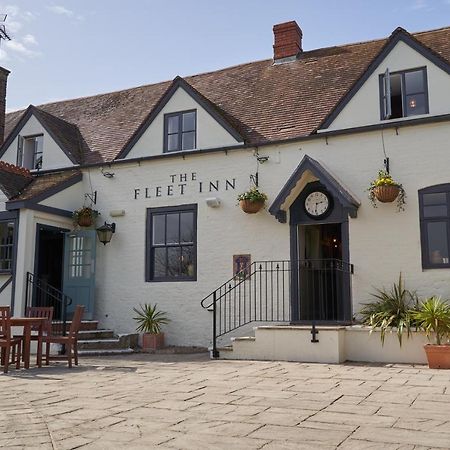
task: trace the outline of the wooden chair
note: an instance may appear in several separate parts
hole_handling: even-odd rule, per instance
[[[45,323],[43,333],[43,343],[45,340],[45,336],[52,335],[52,321],[53,317],[54,309],[53,307],[27,307],[26,312],[26,317],[46,318],[47,320]],[[31,341],[38,341],[38,335],[32,333],[31,337]],[[38,331],[38,326],[33,326],[31,331]],[[22,349],[22,357],[24,357],[24,352]],[[39,355],[37,355],[37,359],[39,359]],[[21,336],[13,336],[16,337],[23,337]]]
[[[72,359],[74,359],[75,365],[78,365],[78,351],[77,347],[78,339],[78,334],[81,324],[82,318],[84,311],[84,306],[80,305],[77,305],[73,316],[71,325],[69,330],[67,336],[52,335],[52,334],[45,336],[44,340],[46,343],[46,365],[48,365],[50,359],[63,359],[67,358],[69,368],[72,368]],[[57,343],[65,345],[66,355],[64,356],[50,356],[50,343]]]
[[[1,359],[1,363],[4,367],[4,373],[8,372],[9,365],[12,361],[16,363],[16,368],[20,369],[22,338],[11,337],[11,326],[10,322],[11,314],[10,307],[0,307],[0,339]]]

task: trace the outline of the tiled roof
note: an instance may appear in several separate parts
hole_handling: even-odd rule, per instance
[[[9,164],[3,161],[0,161],[0,188],[9,199],[13,198],[17,195],[28,185],[34,180],[29,170],[15,166],[16,165]]]
[[[64,183],[68,182],[74,178],[80,176],[81,172],[78,170],[68,170],[70,171],[55,172],[44,174],[40,174],[32,179],[33,182],[26,187],[20,194],[11,199],[14,201],[23,201],[32,199],[42,195]]]
[[[386,43],[387,39],[372,41],[319,49],[303,52],[298,60],[285,64],[273,65],[272,59],[254,62],[185,78],[188,83],[219,110],[238,130],[248,144],[255,144],[304,136],[313,133],[365,71]],[[85,163],[110,161],[118,155],[170,86],[171,81],[111,93],[41,105],[40,109],[78,127],[87,145],[83,147]],[[413,34],[416,40],[450,63],[450,27]],[[11,131],[25,111],[8,113],[6,120],[6,136]]]

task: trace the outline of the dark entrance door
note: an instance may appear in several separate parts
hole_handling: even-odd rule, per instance
[[[301,320],[308,321],[344,321],[343,300],[343,273],[340,266],[342,262],[342,249],[341,224],[298,225],[299,261],[299,311]]]
[[[36,282],[39,283],[40,288],[33,289],[33,306],[53,306],[55,309],[54,317],[59,317],[61,306],[57,298],[58,296],[54,290],[61,291],[63,283],[64,240],[64,233],[69,230],[50,226],[39,224],[37,226],[36,246],[35,267],[34,273]]]
[[[320,322],[327,323],[350,323],[352,314],[350,279],[352,266],[349,261],[349,236],[348,213],[340,202],[338,197],[329,192],[320,182],[315,181],[306,185],[302,192],[292,205],[290,209],[291,243],[291,264],[292,268],[291,289],[291,309],[293,322],[302,323]]]

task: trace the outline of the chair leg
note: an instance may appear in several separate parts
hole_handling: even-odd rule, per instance
[[[77,347],[78,343],[76,339],[74,342],[74,357],[75,365],[78,366],[78,349]]]
[[[72,368],[72,342],[69,341],[66,345],[66,349],[68,360],[68,367],[71,368]]]
[[[20,341],[17,345],[17,356],[16,365],[16,369],[20,369],[21,357],[21,343]]]
[[[48,341],[46,341],[46,365],[49,365],[50,353],[50,342]]]
[[[5,348],[5,352],[4,367],[4,373],[8,373],[9,364],[10,352],[10,347],[8,344]]]

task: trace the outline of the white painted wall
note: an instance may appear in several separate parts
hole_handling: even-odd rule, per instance
[[[73,166],[73,164],[63,151],[46,131],[33,114],[23,127],[19,134],[24,137],[39,134],[43,134],[43,157],[42,170],[52,169]],[[10,145],[1,159],[7,162],[15,165],[17,162],[17,153],[18,137],[16,137]]]
[[[10,283],[0,294],[0,306],[10,306],[11,304],[11,295],[12,283]],[[4,285],[4,284],[11,276],[11,274],[7,273],[9,274],[0,274],[0,287]]]
[[[38,203],[39,204],[67,210],[73,211],[79,208],[83,205],[84,199],[84,193],[87,192],[84,185],[82,180],[66,189]]]
[[[126,158],[131,158],[154,155],[163,154],[164,114],[193,109],[197,109],[197,149],[204,149],[217,147],[237,145],[238,141],[227,131],[201,106],[180,86],[158,115],[137,142]]]
[[[427,59],[406,44],[400,41],[380,64],[350,101],[326,130],[335,130],[387,122],[391,123],[393,120],[384,121],[380,120],[380,106],[379,75],[384,73],[388,67],[391,72],[427,66],[429,102],[429,114],[423,115],[418,115],[396,120],[408,120],[417,118],[450,113],[450,76]]]
[[[232,276],[232,254],[250,253],[253,260],[289,259],[289,224],[279,224],[266,210],[255,215],[245,215],[237,206],[236,195],[248,188],[249,175],[255,171],[255,160],[250,149],[230,152],[190,156],[114,166],[115,177],[107,180],[99,171],[91,170],[92,187],[99,192],[98,206],[104,220],[112,209],[125,209],[125,216],[112,219],[117,223],[117,231],[110,244],[98,247],[96,305],[97,317],[103,325],[125,333],[133,330],[132,307],[144,302],[158,303],[173,321],[166,327],[168,344],[208,345],[211,332],[211,314],[201,309],[199,303],[202,298]],[[439,294],[450,298],[450,273],[447,269],[421,270],[418,200],[417,190],[430,185],[450,182],[448,143],[450,139],[450,129],[447,123],[401,128],[398,135],[392,130],[385,131],[386,150],[391,159],[391,171],[396,180],[403,183],[407,193],[406,211],[398,213],[394,204],[379,205],[375,210],[368,201],[366,189],[383,163],[380,131],[375,132],[330,138],[327,145],[324,139],[260,148],[260,154],[270,156],[269,161],[260,166],[260,188],[268,194],[270,205],[305,153],[325,164],[362,202],[357,219],[350,219],[350,255],[356,269],[352,278],[354,311],[358,311],[361,303],[368,302],[373,288],[392,284],[401,270],[408,286],[423,295]],[[198,203],[198,281],[179,283],[145,283],[144,278],[146,208]],[[198,193],[198,182],[206,183],[210,180],[222,182],[227,179],[236,178],[236,190]],[[187,181],[184,196],[177,191],[179,180],[172,183],[170,175],[196,172],[196,181]],[[221,201],[220,209],[207,208],[205,199],[216,195]],[[165,194],[160,197],[153,196],[158,185]],[[134,201],[134,188],[140,188],[140,197]],[[172,185],[173,195],[167,197],[167,185]],[[145,198],[145,187],[149,187],[152,198]]]

